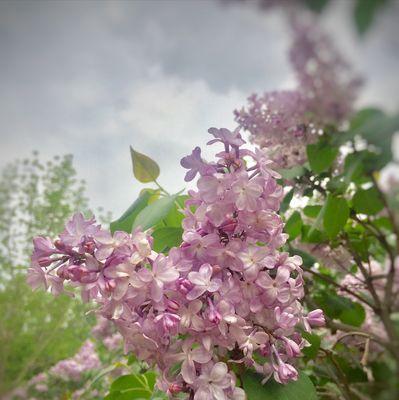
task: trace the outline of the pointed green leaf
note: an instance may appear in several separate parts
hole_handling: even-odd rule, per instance
[[[323,10],[327,5],[329,1],[330,0],[305,0],[305,3],[308,8],[312,11],[316,13],[321,13]]]
[[[176,194],[172,196],[168,196],[162,197],[148,205],[142,210],[140,212],[135,219],[133,225],[133,229],[134,229],[140,226],[142,230],[146,230],[154,226],[164,218],[168,215],[174,204],[176,198]]]
[[[302,166],[295,166],[289,169],[278,169],[278,173],[285,179],[290,180],[292,180],[305,174],[306,173],[306,169]]]
[[[308,232],[306,232],[306,236],[309,240],[313,235],[314,233],[318,231],[321,233],[321,232],[323,228],[322,221],[323,223],[324,216],[326,209],[326,203],[324,203],[324,204],[321,208],[315,220],[311,226]]]
[[[143,183],[153,182],[157,179],[160,173],[160,169],[157,163],[149,157],[143,154],[136,151],[131,147],[130,148],[131,156],[133,168],[133,173],[137,180]]]
[[[288,209],[292,199],[294,195],[294,188],[292,188],[285,196],[281,204],[280,209],[280,214],[284,214]]]
[[[326,202],[326,206],[323,218],[323,224],[324,228],[330,239],[335,238],[345,225],[349,217],[349,208],[346,200],[342,197],[337,197],[329,195]]]
[[[354,326],[359,327],[362,325],[365,319],[365,311],[364,307],[360,304],[356,302],[352,302],[351,306],[343,310],[339,316],[339,318],[343,323]]]
[[[373,170],[378,170],[387,164],[392,158],[392,135],[399,130],[399,115],[387,115],[379,109],[372,108],[368,108],[359,111],[352,119],[350,125],[350,131],[352,136],[360,135],[377,149],[378,156],[376,160],[374,161]]]
[[[292,240],[299,236],[303,224],[300,213],[296,210],[290,217],[287,221],[285,225],[285,232],[289,234],[289,239]]]
[[[304,354],[307,359],[312,359],[316,358],[321,344],[321,337],[315,334],[312,334],[307,332],[303,332],[302,335],[310,344],[310,346],[302,348],[302,353]]]
[[[183,229],[178,227],[164,227],[154,230],[152,235],[154,239],[154,243],[153,247],[156,252],[163,252],[172,248],[172,247],[176,247],[181,244],[182,240]]]
[[[359,213],[369,215],[374,215],[381,211],[385,207],[381,199],[377,190],[373,187],[366,190],[361,189],[356,192],[352,200],[354,209]]]
[[[142,380],[140,376],[131,374],[129,375],[123,375],[117,378],[116,380],[112,382],[111,387],[111,391],[123,391],[134,388],[139,388],[143,389],[144,385]]]
[[[311,169],[311,170],[317,174],[321,173],[329,169],[332,165],[338,154],[338,148],[332,146],[328,143],[322,142],[318,142],[318,143],[307,145],[307,154]]]
[[[185,216],[182,212],[183,208],[184,210],[184,206],[185,200],[189,197],[186,195],[181,195],[177,197],[176,198],[175,204],[172,208],[169,213],[165,218],[163,221],[167,227],[181,227],[182,223],[183,220]]]
[[[342,322],[349,325],[358,327],[361,326],[365,319],[365,311],[362,305],[356,302],[354,302],[348,298],[338,295],[334,292],[327,290],[317,294],[314,297],[316,304],[321,307],[327,316],[334,319],[338,319]]]
[[[322,206],[320,205],[307,205],[303,210],[303,212],[307,217],[312,218],[316,218],[319,214],[322,208]]]
[[[116,231],[124,231],[131,234],[134,220],[141,210],[143,210],[148,204],[148,202],[153,193],[153,190],[144,190],[141,194],[136,200],[120,218],[110,223],[110,229],[112,234]]]
[[[375,18],[375,14],[376,14],[378,10],[387,0],[357,0],[355,5],[354,12],[354,19],[358,33],[363,36],[370,28]]]

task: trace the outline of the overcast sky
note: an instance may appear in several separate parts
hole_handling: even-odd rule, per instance
[[[117,216],[126,209],[143,186],[132,178],[129,151],[129,144],[157,160],[161,167],[160,182],[171,191],[182,190],[184,173],[179,164],[179,159],[207,141],[206,129],[211,126],[235,127],[231,110],[242,105],[249,94],[266,90],[286,88],[295,84],[287,59],[287,52],[290,40],[285,20],[279,11],[261,12],[255,7],[238,5],[227,6],[218,0],[98,1],[3,1],[0,6],[0,168],[15,158],[27,156],[36,149],[45,157],[67,153],[73,153],[79,177],[87,181],[92,207],[102,206]],[[392,6],[381,13],[372,29],[363,40],[358,40],[350,16],[351,0],[334,0],[323,15],[323,25],[367,82],[360,99],[361,104],[381,105],[393,111],[399,109],[399,31],[397,25],[399,14],[399,3],[394,0]]]

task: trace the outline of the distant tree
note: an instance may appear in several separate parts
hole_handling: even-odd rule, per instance
[[[42,163],[37,152],[29,159],[15,161],[4,168],[0,176],[0,307],[1,311],[0,316],[0,396],[58,361],[74,354],[88,336],[91,325],[91,318],[82,317],[86,308],[78,300],[65,296],[55,297],[43,292],[32,292],[26,283],[26,270],[29,265],[29,257],[32,247],[32,238],[42,232],[53,235],[61,230],[65,222],[74,212],[81,211],[88,215],[88,202],[85,192],[85,182],[77,179],[71,156],[54,157],[52,161]]]

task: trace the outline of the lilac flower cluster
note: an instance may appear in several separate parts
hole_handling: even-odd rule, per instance
[[[306,315],[300,302],[304,292],[300,257],[277,251],[286,241],[287,235],[283,233],[283,224],[278,212],[284,192],[275,180],[280,176],[270,168],[270,162],[263,151],[258,149],[254,152],[242,148],[244,141],[238,131],[212,128],[208,131],[215,137],[207,144],[222,143],[223,149],[212,164],[201,159],[201,150],[197,148],[180,162],[188,169],[186,180],[193,180],[198,173],[197,190],[191,190],[185,208],[183,241],[180,247],[171,249],[167,256],[151,251],[152,237],[138,230],[130,234],[116,231],[113,236],[95,224],[94,220],[87,220],[77,214],[55,242],[42,238],[35,239],[32,268],[28,279],[33,286],[44,285],[59,294],[65,282],[81,287],[83,298],[96,300],[100,305],[101,314],[114,322],[124,339],[126,351],[132,351],[142,360],[159,369],[158,387],[172,396],[178,393],[195,400],[210,400],[245,399],[245,393],[237,384],[236,372],[246,368],[253,368],[267,379],[271,376],[281,384],[297,379],[298,373],[292,363],[307,343],[300,335],[300,326],[306,330],[325,324],[321,310],[315,310]]]
[[[83,373],[101,368],[101,363],[95,348],[94,344],[88,339],[82,346],[79,351],[72,357],[68,359],[63,360],[59,362],[50,369],[49,373],[54,376],[56,376],[64,380],[71,381],[79,381],[81,378]]]
[[[298,86],[295,90],[283,91],[266,93],[260,96],[255,94],[249,97],[247,107],[235,111],[235,116],[239,126],[249,131],[253,143],[267,149],[269,157],[281,168],[287,168],[303,164],[306,160],[306,145],[315,141],[326,125],[339,125],[350,115],[361,81],[358,77],[354,77],[348,65],[335,49],[329,38],[320,31],[312,19],[304,20],[297,17],[293,11],[290,15],[290,25],[293,30],[295,38],[290,50],[290,59],[296,75]]]
[[[73,382],[74,385],[82,381],[86,374],[98,371],[102,366],[94,344],[91,340],[86,340],[75,355],[67,359],[62,360],[53,366],[46,372],[41,372],[30,379],[25,386],[19,387],[14,390],[4,397],[4,400],[26,399],[33,400],[37,400],[37,398],[42,398],[42,393],[47,393],[46,398],[52,393],[52,390],[59,379],[66,382]],[[76,397],[75,394],[80,392],[83,393],[83,389],[71,394],[71,398],[81,399],[81,396]],[[91,392],[92,398],[99,394],[93,389]]]
[[[390,267],[390,261],[386,260],[384,264],[372,259],[370,260],[369,269],[370,279],[372,280],[376,295],[379,297],[380,301],[383,301],[387,284],[387,278]],[[368,305],[364,305],[365,313],[365,320],[361,327],[363,331],[373,334],[383,339],[387,339],[387,334],[379,316]],[[361,295],[366,296],[368,292],[367,284],[361,273],[358,271],[354,274],[348,274],[344,276],[340,283],[341,286],[349,289]],[[394,277],[393,284],[394,301],[392,306],[394,310],[399,310],[399,257],[395,257],[394,266],[396,272]],[[342,290],[340,294],[356,301],[356,298]],[[382,351],[382,348],[377,346],[376,350]]]

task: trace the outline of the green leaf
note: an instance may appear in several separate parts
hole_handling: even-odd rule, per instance
[[[353,197],[352,201],[354,209],[358,213],[369,215],[374,215],[381,211],[384,207],[384,205],[377,190],[373,187],[366,190],[361,189],[357,191]]]
[[[131,147],[130,148],[131,156],[133,168],[133,173],[137,180],[143,183],[153,182],[157,179],[160,173],[160,169],[157,163],[149,157],[143,154],[136,151]]]
[[[348,154],[345,160],[344,166],[345,182],[348,184],[353,181],[353,182],[357,182],[360,177],[364,174],[364,160],[366,155],[364,151],[361,152]]]
[[[312,225],[314,226],[304,225],[303,224],[302,233],[302,241],[306,243],[322,243],[327,241],[328,239],[325,233],[314,227],[316,224]]]
[[[305,174],[306,170],[303,166],[296,166],[289,169],[279,169],[278,172],[284,179],[288,180],[292,180]]]
[[[316,259],[308,253],[302,250],[294,248],[291,247],[290,251],[290,255],[299,255],[302,259],[304,267],[305,266],[309,268],[313,266],[316,262]]]
[[[142,399],[148,399],[151,397],[155,382],[155,376],[156,376],[154,372],[149,371],[144,374],[140,375],[132,375],[134,374],[120,376],[111,384],[110,393],[104,398],[110,400],[119,400]]]
[[[147,391],[142,389],[137,388],[133,388],[123,391],[124,392],[118,391],[114,391],[109,393],[104,399],[105,400],[145,400],[150,399],[151,394]]]
[[[319,242],[321,239],[320,235],[323,235],[322,228],[323,230],[323,221],[326,208],[326,203],[324,203],[324,204],[321,208],[314,222],[309,229],[310,230],[305,229],[304,232],[304,237],[307,241],[312,242]]]
[[[321,341],[321,337],[315,334],[311,334],[307,332],[303,332],[302,335],[310,344],[310,346],[308,347],[303,347],[302,352],[308,359],[312,359],[316,358],[320,347]]]
[[[166,394],[166,393],[159,391],[161,390],[155,390],[151,398],[151,400],[169,400],[169,398]]]
[[[163,252],[172,248],[172,247],[176,247],[181,244],[182,240],[183,229],[178,227],[164,227],[154,230],[152,235],[154,239],[154,245],[153,247],[156,252]]]
[[[305,3],[308,8],[312,11],[316,13],[321,13],[326,6],[328,4],[329,0],[304,0]]]
[[[381,217],[375,220],[374,221],[374,225],[383,230],[390,232],[392,232],[393,228],[392,221],[387,217]]]
[[[364,35],[371,26],[373,21],[374,21],[375,15],[378,10],[387,0],[357,0],[355,5],[354,12],[354,19],[357,30],[360,35]]]
[[[110,390],[113,391],[122,391],[134,388],[142,388],[146,386],[146,384],[143,380],[141,376],[137,375],[129,374],[131,375],[124,375],[119,377],[114,381],[112,382]]]
[[[315,388],[312,382],[306,374],[300,373],[297,381],[293,381],[285,385],[277,383],[272,378],[262,386],[261,381],[263,377],[248,370],[243,376],[243,386],[249,400],[317,400],[317,396]]]
[[[147,371],[143,376],[145,377],[147,384],[148,388],[152,390],[153,390],[155,385],[156,379],[156,373],[152,371]]]
[[[363,323],[365,319],[365,310],[362,305],[358,304],[360,303],[353,302],[350,306],[346,308],[340,313],[339,318],[343,323],[357,327],[360,327]]]
[[[330,290],[325,291],[321,292],[314,296],[315,301],[323,310],[329,318],[339,319],[342,322],[346,324],[358,327],[364,322],[365,316],[365,311],[363,307],[358,303],[354,302],[347,298],[342,296],[337,295],[336,293]]]
[[[288,209],[294,194],[294,188],[292,188],[285,196],[281,204],[280,209],[280,214],[284,214]]]
[[[111,222],[110,227],[111,233],[114,233],[116,231],[124,231],[128,233],[132,232],[133,223],[138,214],[148,205],[148,202],[153,193],[153,190],[145,190],[136,200],[125,212],[118,220]]]
[[[383,111],[375,108],[368,108],[360,111],[351,119],[350,130],[352,136],[360,135],[370,144],[376,147],[378,151],[378,156],[374,162],[374,170],[380,169],[388,163],[392,158],[392,137],[395,132],[399,130],[399,115],[390,116],[385,114]]]
[[[371,366],[372,370],[374,379],[378,382],[385,382],[394,376],[393,372],[387,364],[383,362],[379,361],[372,361]]]
[[[349,235],[350,239],[350,247],[358,253],[363,261],[367,261],[369,258],[369,252],[368,250],[370,245],[369,240],[365,235],[356,233],[357,234],[351,234]]]
[[[367,382],[368,380],[367,376],[363,369],[358,366],[353,366],[353,364],[349,361],[347,357],[347,353],[343,353],[343,356],[339,355],[335,355],[334,357],[335,359],[342,371],[345,375],[346,376],[349,383],[362,382]]]
[[[313,144],[307,145],[307,154],[310,165],[312,171],[318,174],[328,170],[332,165],[338,154],[338,148],[334,147],[330,144],[323,141]]]
[[[323,218],[323,224],[324,228],[330,239],[335,238],[345,225],[349,217],[349,208],[347,202],[344,198],[340,197],[336,197],[332,195],[328,195],[326,203],[326,206]]]
[[[307,205],[303,210],[304,213],[307,217],[312,218],[316,218],[319,214],[322,208],[322,206],[320,205]]]
[[[328,181],[327,186],[327,190],[337,195],[342,194],[344,194],[347,188],[349,183],[345,180],[347,179],[341,175],[333,177]]]
[[[127,365],[131,365],[136,362],[137,362],[137,359],[135,355],[133,354],[131,354],[128,356]]]
[[[169,196],[162,197],[150,204],[140,211],[134,221],[133,225],[133,229],[134,229],[140,226],[142,230],[146,230],[156,225],[160,221],[168,215],[174,204],[175,200],[177,196],[173,195]]]
[[[300,235],[303,223],[301,217],[300,213],[296,210],[290,217],[287,221],[285,225],[285,232],[289,234],[289,239],[292,240],[299,236]]]
[[[184,205],[185,201],[188,197],[187,195],[183,195],[176,197],[175,205],[171,209],[167,216],[163,219],[163,221],[167,227],[181,227],[182,223],[183,220],[185,216],[178,210],[180,209],[184,209]]]

